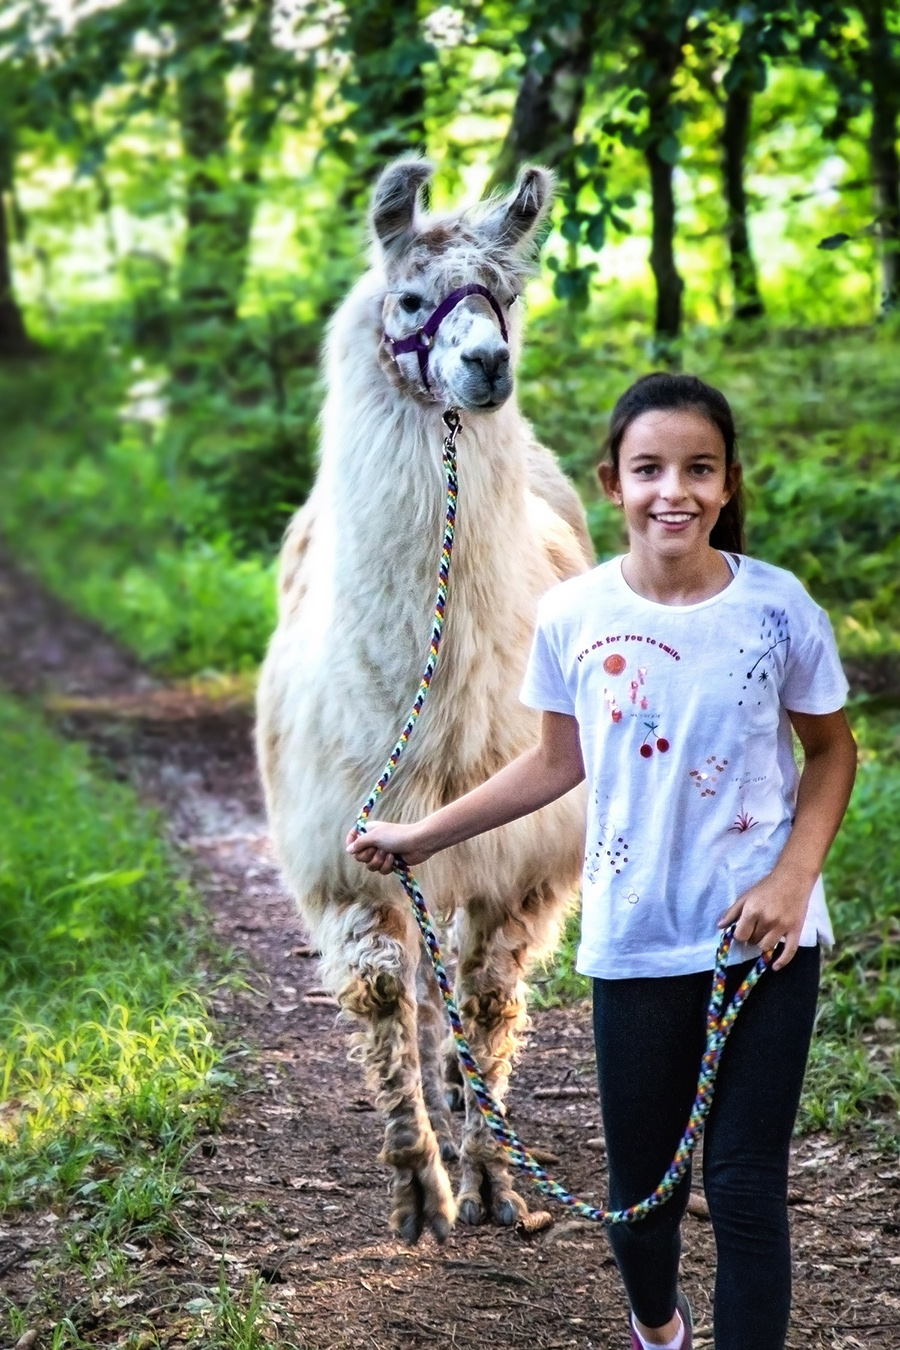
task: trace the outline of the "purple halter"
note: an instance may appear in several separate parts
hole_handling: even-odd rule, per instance
[[[385,333],[383,339],[395,360],[400,355],[412,352],[416,353],[423,383],[426,389],[431,392],[428,376],[428,357],[436,334],[442,322],[463,299],[474,294],[482,296],[488,301],[498,320],[503,340],[508,342],[508,327],[500,304],[489,288],[477,283],[470,283],[453,291],[441,301],[426,321],[412,335],[394,340]]]

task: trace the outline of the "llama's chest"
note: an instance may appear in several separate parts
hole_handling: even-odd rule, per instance
[[[434,622],[435,575],[423,585],[417,568],[403,578],[394,571],[375,567],[365,582],[358,574],[348,588],[335,573],[325,584],[317,558],[308,556],[293,582],[294,596],[288,593],[263,675],[261,701],[266,720],[275,720],[291,740],[370,769],[391,747],[405,723],[428,657]],[[450,743],[457,764],[482,763],[485,754],[498,764],[522,748],[523,709],[518,703],[518,692],[530,643],[536,599],[513,580],[468,575],[462,567],[451,578],[438,664],[409,757],[412,764],[445,754]]]

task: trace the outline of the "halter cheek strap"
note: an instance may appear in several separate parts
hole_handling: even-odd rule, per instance
[[[497,318],[503,340],[508,343],[508,326],[500,303],[488,288],[478,283],[470,283],[453,291],[441,301],[423,325],[412,334],[404,338],[394,339],[384,334],[384,342],[395,360],[401,355],[413,352],[417,355],[420,373],[425,389],[432,392],[428,376],[428,356],[441,323],[464,298],[476,294],[487,300]]]

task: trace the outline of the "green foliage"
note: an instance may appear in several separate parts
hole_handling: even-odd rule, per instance
[[[118,355],[84,345],[58,355],[53,364],[0,375],[0,411],[6,431],[5,452],[0,471],[0,525],[10,542],[55,591],[102,624],[146,660],[176,673],[253,667],[259,660],[274,622],[274,584],[268,554],[243,555],[242,531],[249,531],[258,519],[247,511],[254,498],[237,494],[246,459],[263,447],[272,422],[245,410],[231,422],[237,449],[226,474],[221,471],[221,450],[205,452],[203,438],[212,436],[223,407],[220,400],[168,421],[162,381],[119,361]],[[233,530],[223,518],[212,483],[216,478],[225,500],[232,491],[239,501]],[[294,446],[286,446],[283,464],[293,464]],[[309,470],[301,460],[300,475],[307,482]]]
[[[896,711],[869,715],[863,702],[853,719],[861,750],[859,774],[848,814],[831,852],[825,873],[828,901],[835,928],[836,947],[824,974],[822,1003],[811,1055],[801,1119],[802,1126],[838,1129],[865,1114],[895,1113],[900,1103],[900,1045],[896,1034],[900,1021],[900,887],[896,864],[900,849],[900,718]]]
[[[177,1203],[177,1160],[198,1122],[216,1119],[221,1088],[228,1080],[192,973],[199,951],[185,924],[198,921],[194,901],[174,871],[152,822],[125,787],[97,778],[81,748],[60,744],[33,714],[7,699],[0,704],[0,1059],[0,1204],[33,1204],[51,1197],[76,1197],[86,1211],[100,1213],[106,1236],[163,1221]]]
[[[735,410],[748,495],[748,551],[798,574],[818,601],[829,609],[844,657],[863,657],[900,651],[896,620],[900,605],[900,398],[894,374],[898,338],[890,324],[876,332],[821,334],[812,341],[762,332],[744,343],[701,332],[682,345],[683,366],[723,390]],[[576,333],[559,309],[548,309],[531,320],[521,379],[523,402],[541,438],[557,450],[582,492],[599,557],[609,556],[625,547],[620,516],[602,497],[595,473],[613,404],[633,380],[650,369],[641,342],[630,339],[627,309],[618,323],[601,324],[596,310],[579,320]]]

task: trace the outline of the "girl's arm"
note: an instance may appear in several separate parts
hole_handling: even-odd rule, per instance
[[[583,780],[584,772],[576,719],[563,713],[543,712],[540,743],[513,761],[482,785],[413,825],[374,822],[362,836],[353,828],[347,838],[347,851],[373,871],[390,874],[397,854],[411,866],[424,861],[438,851],[530,813],[559,798]]]
[[[738,898],[718,923],[722,929],[737,921],[735,938],[769,950],[783,939],[785,946],[773,968],[783,968],[796,953],[812,890],[846,810],[855,777],[857,759],[855,742],[843,711],[823,715],[788,712],[806,756],[800,780],[794,822],[790,836],[772,872]]]

